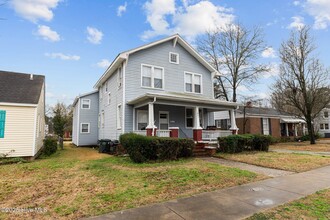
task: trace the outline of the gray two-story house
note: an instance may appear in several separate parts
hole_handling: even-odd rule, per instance
[[[218,136],[220,131],[205,131],[207,127],[214,126],[214,111],[231,111],[233,120],[231,130],[236,130],[234,111],[237,107],[237,103],[230,102],[214,99],[213,88],[214,75],[219,73],[184,40],[177,34],[166,38],[119,54],[96,83],[94,89],[98,90],[99,97],[98,108],[98,139],[118,139],[122,133],[133,132],[145,135],[194,138],[197,142],[205,137]]]

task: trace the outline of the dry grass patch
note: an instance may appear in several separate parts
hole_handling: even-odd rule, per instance
[[[0,212],[0,219],[77,219],[83,217],[97,215],[117,210],[125,209],[176,198],[225,187],[243,184],[265,178],[266,177],[253,173],[233,168],[224,167],[216,164],[205,162],[199,159],[190,159],[159,163],[133,164],[129,158],[115,157],[99,153],[95,150],[88,148],[74,148],[66,144],[65,149],[48,158],[42,159],[29,163],[0,166],[0,175],[4,178],[0,178],[0,207],[8,207],[33,208],[38,207],[47,209],[47,213],[8,213]]]
[[[230,160],[242,162],[255,165],[272,168],[290,171],[297,172],[301,172],[306,171],[330,164],[330,157],[322,156],[311,155],[290,153],[263,152],[244,152],[237,154],[225,154],[221,153],[217,154],[217,158],[218,157]]]
[[[329,143],[322,140],[316,142],[318,143],[314,145],[312,145],[308,142],[296,142],[280,143],[275,145],[271,145],[270,148],[270,150],[275,149],[281,149],[299,151],[304,151],[323,152],[330,152],[330,143]]]
[[[290,219],[294,220],[299,219],[330,219],[330,189],[326,190],[320,191],[314,194],[290,203],[278,207],[267,211],[255,214],[247,219],[249,220],[261,220],[284,219]]]

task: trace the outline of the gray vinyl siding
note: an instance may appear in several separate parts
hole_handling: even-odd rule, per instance
[[[101,116],[103,110],[104,112],[104,127],[100,126],[98,139],[105,139],[118,140],[120,135],[124,129],[117,129],[117,108],[119,104],[122,104],[122,110],[124,105],[123,100],[123,85],[119,89],[117,83],[118,71],[111,75],[109,79],[99,88],[100,97],[99,102],[99,112]],[[108,95],[109,91],[111,94],[111,100],[109,105],[108,103]],[[108,92],[105,92],[105,86],[106,82],[108,85]]]
[[[212,74],[207,69],[179,44],[176,44],[176,47],[173,47],[173,42],[169,41],[135,53],[130,55],[129,58],[126,69],[125,78],[125,102],[132,100],[149,92],[155,93],[170,92],[177,92],[184,93],[185,91],[184,78],[185,72],[197,73],[202,75],[202,92],[201,97],[213,98],[213,91]],[[164,88],[161,90],[155,89],[141,88],[141,64],[147,64],[164,68]],[[133,130],[133,110],[132,106],[125,106],[125,132],[129,132]],[[179,53],[179,64],[173,64],[169,62],[169,52]]]
[[[98,93],[94,93],[80,98],[79,102],[76,106],[76,108],[80,107],[79,112],[79,126],[78,130],[79,134],[79,139],[78,146],[96,145],[98,140],[98,102],[99,98],[98,97]],[[81,133],[81,124],[84,123],[90,123],[90,133]],[[81,103],[83,99],[87,99],[91,100],[90,105],[90,109],[82,109],[81,107]]]
[[[78,114],[79,100],[74,107],[73,110],[73,117],[72,134],[72,141],[74,145],[78,145],[78,135],[77,133],[79,129],[77,126],[78,124]]]

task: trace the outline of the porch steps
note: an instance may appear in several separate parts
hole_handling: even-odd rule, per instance
[[[198,143],[195,143],[195,147],[193,151],[193,155],[196,157],[203,157],[208,156],[208,155],[205,149],[205,146],[207,146],[207,143],[200,142],[196,142]]]

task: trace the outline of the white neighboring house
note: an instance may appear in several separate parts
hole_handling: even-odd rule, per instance
[[[330,110],[330,106],[328,107],[323,109],[320,114],[319,117],[314,121],[316,121],[315,126],[315,130],[319,133],[324,137],[330,138],[330,116],[329,118]]]
[[[45,76],[39,75],[27,74],[3,71],[0,71],[0,155],[4,154],[8,154],[8,157],[35,157],[43,146],[43,140],[45,136]]]

